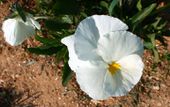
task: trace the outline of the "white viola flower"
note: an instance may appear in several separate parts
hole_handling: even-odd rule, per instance
[[[30,14],[27,13],[26,16],[26,22],[25,22],[21,19],[22,18],[18,16],[14,18],[10,18],[4,21],[2,25],[2,31],[3,29],[5,39],[10,45],[15,46],[20,44],[29,37],[34,35],[35,33],[35,28],[39,29],[40,31],[40,24],[36,21],[35,21],[34,17]]]
[[[76,30],[75,34],[64,38],[60,41],[68,47],[69,55],[69,65],[72,70],[76,73],[76,78],[79,84],[81,89],[94,99],[98,100],[102,100],[114,96],[121,96],[125,95],[137,84],[141,77],[144,66],[141,57],[143,53],[143,44],[140,38],[128,31],[127,32],[128,26],[121,21],[119,19],[104,15],[94,15],[81,21]]]

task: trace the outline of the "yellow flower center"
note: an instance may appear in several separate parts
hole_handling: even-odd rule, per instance
[[[120,71],[121,66],[115,62],[113,62],[110,64],[109,65],[108,69],[111,74],[114,75],[119,69]]]

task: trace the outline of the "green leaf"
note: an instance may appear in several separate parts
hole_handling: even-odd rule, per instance
[[[155,42],[155,38],[156,34],[154,33],[150,34],[149,33],[148,37],[153,45],[155,46],[156,45]]]
[[[120,0],[112,0],[112,1],[109,7],[108,12],[109,10],[109,15],[111,16],[116,5],[119,1]]]
[[[156,28],[159,30],[164,30],[164,29],[166,26],[168,22],[169,21],[164,21],[163,23],[159,23],[161,24]]]
[[[137,4],[137,8],[140,12],[142,9],[142,7],[141,0],[138,0]]]
[[[25,23],[26,21],[26,17],[22,8],[17,2],[16,4],[15,2],[14,7],[17,11],[19,15]]]
[[[164,6],[159,8],[152,13],[150,14],[153,15],[157,14],[163,11],[169,10],[170,8],[170,3],[169,3]]]
[[[154,32],[153,34],[149,34],[148,37],[148,39],[149,37],[152,44],[154,47],[152,49],[154,56],[154,62],[158,63],[159,61],[160,63],[159,54],[156,48],[155,38],[156,34]]]
[[[35,39],[48,46],[48,45],[53,46],[58,46],[60,42],[61,41],[56,40],[58,39],[46,38],[38,36],[35,36]]]
[[[70,15],[74,15],[79,14],[80,10],[80,5],[79,5],[77,0],[56,0],[56,2],[52,8],[53,11],[54,9],[55,14],[58,15],[66,15],[64,14]]]
[[[156,5],[156,3],[154,3],[150,5],[141,11],[139,12],[131,18],[131,21],[132,25],[136,25],[143,21],[148,15],[150,15],[151,12],[155,9]]]
[[[68,61],[69,57],[68,59],[68,52],[67,48],[62,48],[61,50],[57,52],[55,56],[56,56],[56,62],[59,62],[64,59],[64,61]]]
[[[101,6],[107,9],[109,8],[108,3],[105,1],[101,1],[100,4]]]
[[[157,17],[155,22],[152,23],[153,27],[156,28],[161,20],[162,18],[161,17]]]
[[[45,26],[50,30],[54,31],[58,30],[67,29],[70,27],[70,24],[66,23],[64,23],[60,20],[46,20],[45,22]]]
[[[66,86],[70,79],[71,79],[73,71],[71,70],[68,64],[68,62],[65,62],[62,74],[62,82],[63,86]]]
[[[170,54],[168,53],[167,53],[163,56],[169,61],[170,61]]]
[[[84,17],[82,18],[85,18],[89,16],[85,13],[83,12],[79,13],[82,14],[80,15]]]
[[[61,17],[63,23],[73,24],[73,22],[70,16],[68,15],[63,15],[65,16]]]
[[[156,48],[153,49],[154,56],[154,60],[156,63],[160,62],[159,55],[159,54]]]
[[[144,40],[144,47],[146,47],[146,48],[151,50],[152,49],[154,48],[153,44],[150,42],[145,42]]]
[[[27,50],[32,53],[46,55],[50,55],[55,54],[63,48],[60,46],[56,47],[44,46],[39,46],[41,47],[29,48]]]

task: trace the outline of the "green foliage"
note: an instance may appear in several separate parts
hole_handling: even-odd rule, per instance
[[[112,14],[114,10],[114,6],[115,7],[117,3],[118,5],[119,0],[112,0],[112,3],[111,1],[110,5],[108,9],[109,15],[113,15]]]
[[[148,36],[149,40],[149,42],[144,42],[144,46],[149,49],[152,50],[155,57],[154,56],[154,60],[156,63],[160,62],[159,55],[159,54],[156,48],[155,39],[156,34],[154,32],[153,34],[149,34]]]
[[[7,0],[0,0],[0,2],[1,4]]]
[[[37,0],[37,8],[34,12],[38,15],[49,16],[47,17],[51,17],[43,21],[45,26],[41,29],[42,35],[38,36],[35,36],[36,40],[41,41],[41,46],[36,47],[32,48],[28,48],[29,51],[38,54],[51,55],[55,55],[57,58],[57,60],[63,60],[64,64],[62,82],[64,86],[65,86],[71,77],[72,72],[68,65],[68,54],[67,50],[65,46],[61,44],[60,40],[64,37],[72,34],[80,21],[89,16],[96,14],[104,14],[112,16],[117,17],[126,23],[129,27],[129,31],[131,31],[142,38],[143,38],[145,48],[152,50],[155,59],[154,59],[156,63],[160,61],[159,57],[159,53],[157,51],[155,44],[155,39],[161,39],[163,34],[165,35],[170,31],[166,28],[167,22],[160,13],[169,9],[170,7],[170,3],[164,1],[166,5],[160,8],[159,3],[164,0],[158,0],[160,1],[154,0],[97,0],[99,1],[93,0]],[[24,20],[24,16],[22,16],[22,12],[18,9],[20,15]],[[43,36],[44,31],[47,36]]]
[[[66,63],[65,61],[64,65],[62,79],[62,83],[65,87],[66,86],[70,79],[71,79],[73,71],[72,72],[69,66],[67,61]]]
[[[114,11],[115,11],[113,15],[120,18],[122,20],[129,25],[129,30],[133,32],[144,39],[144,44],[145,48],[152,50],[155,57],[154,59],[157,64],[160,61],[159,56],[159,54],[156,48],[155,39],[161,39],[163,34],[167,33],[168,30],[167,29],[166,24],[167,26],[167,21],[161,16],[160,12],[167,10],[170,8],[170,2],[169,5],[167,1],[167,4],[163,7],[159,7],[159,2],[155,0],[149,0],[151,1],[143,0],[124,0],[120,0],[118,4],[115,6]],[[162,2],[161,0],[159,1]]]
[[[26,22],[26,17],[24,12],[22,8],[18,3],[17,1],[13,6],[13,10],[15,11],[15,9],[24,22]]]
[[[154,8],[155,10],[156,4],[157,3],[154,3],[144,9],[140,11],[136,14],[130,19],[130,22],[133,27],[133,32],[135,28],[135,27],[145,19],[153,10]]]
[[[168,60],[169,62],[170,60],[170,54],[168,53],[167,52],[164,56],[164,58]]]
[[[138,0],[137,5],[137,9],[140,11],[142,11],[142,7],[141,0]]]
[[[60,46],[56,47],[46,46],[42,45],[44,46],[41,46],[33,48],[28,48],[28,51],[36,54],[48,55],[52,55],[55,54],[63,48]]]
[[[39,36],[35,36],[35,39],[39,41],[45,45],[50,46],[58,47],[58,45],[60,41],[59,41],[56,39],[48,38],[44,38]]]
[[[46,27],[51,30],[56,31],[63,29],[68,29],[70,26],[70,24],[61,22],[62,21],[56,20],[46,20],[45,23]]]
[[[56,0],[55,4],[52,6],[52,10],[54,11],[56,15],[58,15],[65,14],[63,15],[68,14],[69,14],[73,15],[78,14],[80,10],[79,7],[79,2],[76,1],[78,0]]]

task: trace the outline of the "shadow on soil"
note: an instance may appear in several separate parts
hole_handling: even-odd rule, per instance
[[[8,88],[4,87],[0,87],[0,107],[37,107],[37,105],[34,105],[33,102],[35,99],[39,98],[39,97],[41,94],[41,92],[39,92],[31,94],[28,92],[18,92],[15,88],[7,87]]]

